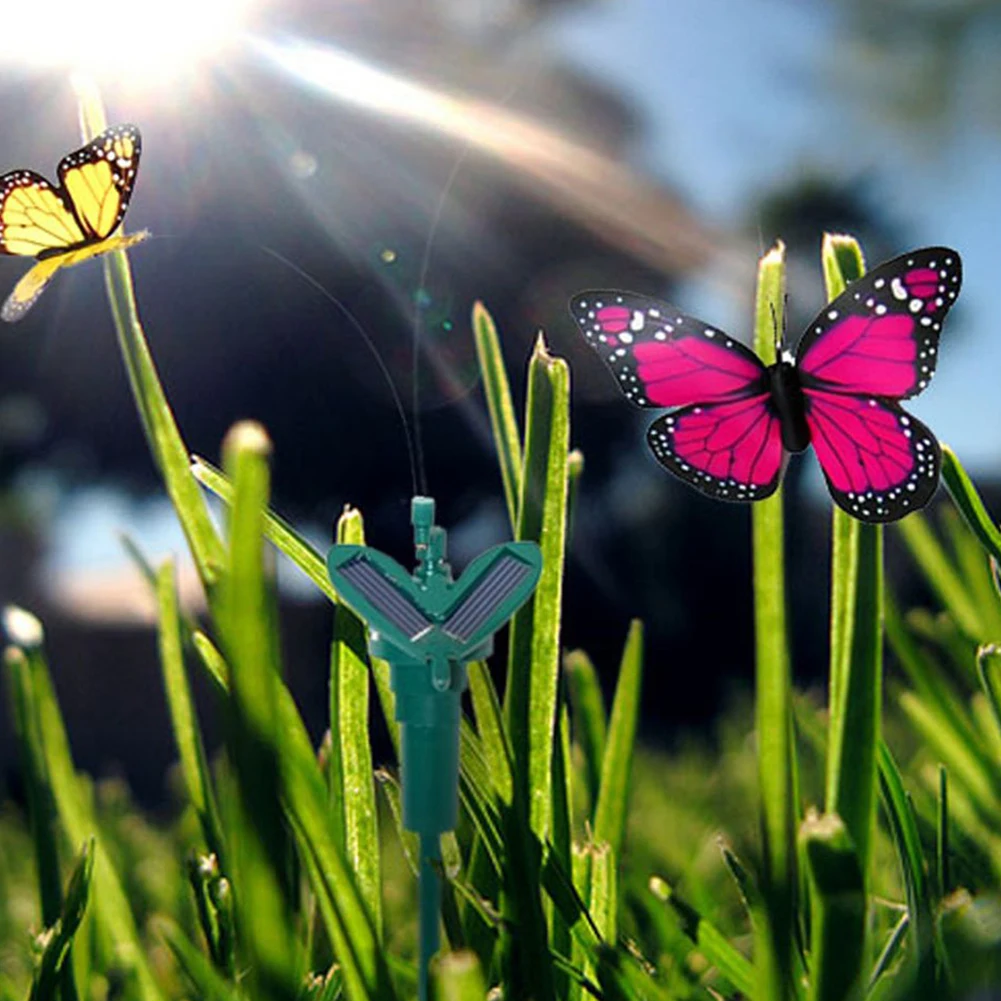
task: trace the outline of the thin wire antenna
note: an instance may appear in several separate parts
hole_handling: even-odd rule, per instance
[[[423,325],[420,298],[419,294],[415,299],[412,344],[412,415],[415,437],[419,481],[422,495],[428,496],[428,489],[421,429],[419,380],[421,336]],[[472,140],[467,140],[458,153],[439,196],[424,247],[418,281],[418,293],[423,289],[429,273],[433,244],[448,197],[458,175],[474,145]],[[497,101],[497,105],[502,106],[508,104],[519,90],[540,72],[538,68],[527,78],[520,79],[511,86],[506,94]]]
[[[433,244],[450,191],[471,149],[470,141],[458,153],[438,198],[423,250],[414,307],[411,363],[412,419],[415,433],[416,453],[416,462],[419,478],[419,493],[423,496],[429,496],[421,429],[419,377],[422,324],[421,292],[428,277]]]
[[[418,477],[418,460],[419,450],[415,448],[414,434],[407,418],[403,402],[389,370],[375,343],[360,322],[348,308],[313,276],[279,252],[268,246],[260,244],[262,250],[286,266],[305,281],[331,303],[349,323],[369,350],[387,384],[396,410],[403,428],[411,476],[411,483],[414,494],[418,493],[424,477]]]

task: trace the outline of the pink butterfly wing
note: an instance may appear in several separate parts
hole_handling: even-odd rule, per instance
[[[834,500],[847,512],[860,520],[876,523],[895,521],[924,506],[937,489],[941,460],[940,446],[927,427],[892,401],[873,397],[862,397],[810,387],[804,389],[806,416],[812,442]]]
[[[886,262],[849,285],[845,292],[820,313],[803,336],[797,350],[797,363],[803,383],[845,393],[905,399],[923,391],[934,374],[943,319],[959,293],[962,277],[961,259],[956,251],[941,247],[920,249]]]
[[[635,404],[646,407],[674,407],[713,403],[761,391],[766,369],[752,351],[723,333],[665,303],[633,293],[597,289],[573,296],[569,307],[577,325],[614,374],[621,390]]]
[[[648,430],[648,443],[660,463],[701,492],[718,499],[734,501],[760,500],[772,494],[779,484],[785,460],[779,421],[772,408],[768,392],[714,404],[699,404],[677,410],[656,420]]]

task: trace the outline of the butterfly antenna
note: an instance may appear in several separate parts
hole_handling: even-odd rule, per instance
[[[260,245],[262,250],[286,266],[299,276],[333,305],[348,322],[359,336],[370,352],[389,389],[393,402],[403,428],[410,470],[412,490],[415,495],[422,491],[424,476],[418,477],[418,468],[423,475],[423,470],[418,463],[419,449],[415,447],[414,436],[402,400],[388,368],[374,341],[351,311],[318,280],[298,265],[277,251],[265,245]]]
[[[779,328],[779,321],[774,303],[769,303],[773,324],[773,332],[775,349],[776,361],[780,361],[783,345],[783,335]]]

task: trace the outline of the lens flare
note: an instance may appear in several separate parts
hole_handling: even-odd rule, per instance
[[[201,60],[215,55],[238,39],[254,5],[254,0],[173,0],[169,3],[123,4],[118,0],[48,0],[43,9],[25,1],[5,5],[2,31],[0,35],[0,60],[9,65],[20,65],[30,69],[52,68],[91,74],[99,78],[128,78],[131,82],[161,80],[191,71]]]

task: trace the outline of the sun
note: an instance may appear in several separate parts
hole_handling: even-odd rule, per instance
[[[48,0],[43,8],[31,3],[13,3],[5,10],[3,30],[0,34],[0,61],[33,69],[51,68],[86,73],[97,79],[143,83],[159,81],[186,74],[206,60],[218,57],[225,49],[239,42],[253,10],[262,0],[172,0],[168,3],[123,4],[120,0]]]

